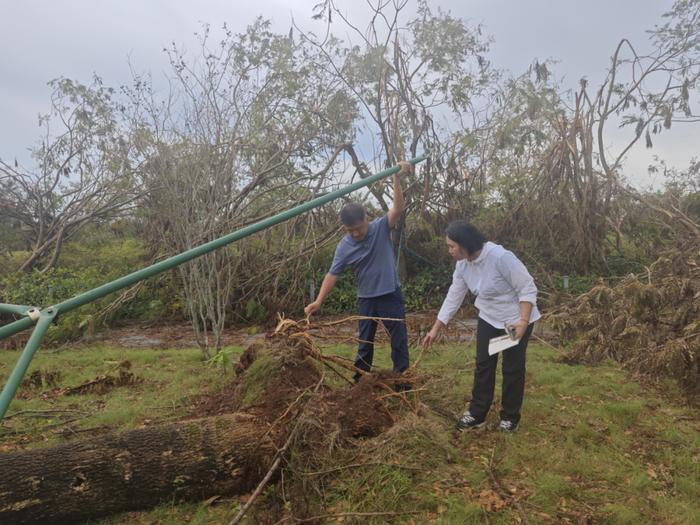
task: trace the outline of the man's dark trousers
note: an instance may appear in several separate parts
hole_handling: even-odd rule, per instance
[[[405,320],[405,310],[403,296],[399,287],[394,292],[380,296],[369,298],[358,298],[358,311],[361,316],[400,319],[402,321],[382,321],[389,334],[391,341],[391,357],[393,364],[393,371],[401,373],[409,367],[408,342],[407,330]],[[368,372],[372,366],[374,350],[374,340],[377,328],[377,321],[371,320],[359,320],[359,344],[355,362],[356,367]],[[355,379],[360,379],[358,374]]]

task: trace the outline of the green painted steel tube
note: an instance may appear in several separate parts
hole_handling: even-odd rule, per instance
[[[31,327],[35,323],[28,317],[24,317],[12,323],[0,327],[0,340],[4,339],[15,334],[25,330]]]
[[[25,349],[1,394],[0,418],[1,420],[28,366],[46,331],[58,312],[68,312],[140,281],[168,270],[248,236],[287,220],[396,173],[401,169],[398,165],[273,216],[219,238],[100,286],[42,311],[37,325]],[[27,316],[0,328],[0,340],[8,337],[31,327],[34,321]],[[411,164],[415,165],[427,159],[427,154],[409,160]],[[52,312],[50,318],[44,312]]]
[[[260,221],[224,236],[164,260],[81,294],[54,306],[61,312],[65,313],[140,281],[163,272],[236,241],[294,217],[338,198],[396,173],[401,169],[398,165],[329,193],[266,219]],[[0,340],[19,332],[31,326],[31,320],[25,318],[0,328]],[[428,158],[426,154],[408,161],[414,165],[419,163]]]
[[[19,305],[0,303],[0,312],[4,313],[8,313],[18,315],[26,315],[27,313],[32,307],[24,305]]]
[[[0,340],[31,327],[36,322],[27,315],[31,307],[22,305],[11,305],[2,303],[0,306],[0,312],[13,314],[15,315],[24,316],[23,318],[10,324],[0,327]]]
[[[44,335],[53,321],[57,313],[57,309],[54,307],[42,311],[36,326],[33,331],[18,361],[10,375],[0,395],[0,420],[3,418],[20,384],[23,377],[26,372],[33,357],[40,345]]]

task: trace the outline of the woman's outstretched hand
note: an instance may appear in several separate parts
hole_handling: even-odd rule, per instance
[[[422,341],[422,343],[423,347],[428,348],[432,345],[437,338],[439,334],[439,330],[434,327],[425,335],[425,336]]]

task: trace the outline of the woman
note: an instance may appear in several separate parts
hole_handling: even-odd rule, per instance
[[[490,356],[488,352],[489,339],[506,334],[506,327],[514,329],[518,344],[503,351],[503,363],[502,406],[499,429],[505,432],[514,432],[518,427],[524,391],[526,349],[534,322],[540,318],[536,305],[537,289],[532,278],[523,264],[513,253],[492,242],[488,242],[479,230],[467,222],[459,219],[448,226],[446,240],[449,253],[457,261],[451,285],[433,326],[422,342],[428,348],[460,307],[468,290],[476,296],[475,305],[479,312],[477,335],[476,363],[471,403],[457,423],[457,430],[477,429],[484,426],[486,417],[493,399],[498,353]]]

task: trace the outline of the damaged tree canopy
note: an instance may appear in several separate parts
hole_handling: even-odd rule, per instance
[[[164,501],[183,500],[197,501],[212,497],[248,493],[264,478],[275,456],[294,428],[302,424],[304,430],[297,444],[302,451],[316,449],[330,438],[337,443],[345,439],[375,436],[393,425],[393,417],[375,390],[383,392],[388,388],[385,382],[369,376],[350,389],[333,389],[325,382],[317,364],[321,361],[340,375],[338,358],[323,356],[314,349],[307,338],[293,338],[294,326],[289,324],[283,341],[250,347],[242,356],[237,366],[237,378],[216,395],[203,399],[188,419],[176,423],[105,435],[49,448],[0,455],[0,522],[6,524],[70,523],[124,511],[150,508]]]

